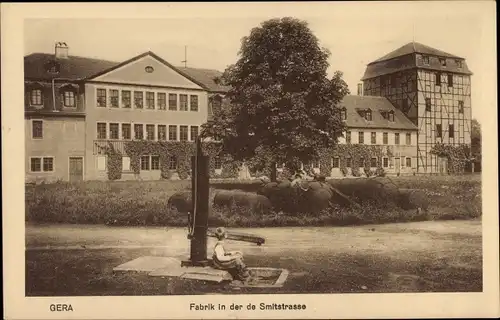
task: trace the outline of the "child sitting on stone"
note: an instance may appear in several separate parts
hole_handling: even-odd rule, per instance
[[[221,227],[216,229],[215,234],[218,240],[214,248],[213,257],[213,263],[215,268],[228,271],[233,277],[233,279],[242,281],[244,282],[248,280],[250,276],[249,272],[246,266],[243,261],[243,256],[241,252],[237,251],[226,251],[224,245],[224,240],[227,236],[225,229]]]

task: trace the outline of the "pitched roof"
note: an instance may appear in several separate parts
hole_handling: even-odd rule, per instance
[[[57,77],[70,79],[73,80],[82,80],[97,73],[117,65],[119,63],[110,61],[76,56],[69,56],[68,59],[58,59],[57,62],[59,63],[60,69]],[[40,80],[51,80],[54,76],[47,71],[47,64],[54,62],[54,54],[38,53],[34,53],[24,57],[24,72],[25,78]]]
[[[176,67],[181,71],[202,83],[205,87],[211,91],[216,92],[225,92],[229,91],[230,86],[224,86],[218,83],[214,80],[222,76],[222,72],[218,71],[219,70],[194,68]]]
[[[418,53],[431,55],[438,56],[447,57],[459,59],[464,59],[457,56],[426,45],[416,42],[410,42],[395,50],[372,62],[369,64],[387,60],[391,59],[405,55],[414,53]]]
[[[108,72],[136,60],[141,58],[146,55],[150,55],[159,60],[163,63],[174,69],[187,78],[207,89],[208,91],[219,92],[227,92],[228,88],[220,85],[216,83],[215,78],[219,77],[223,74],[217,70],[176,67],[170,64],[158,56],[151,52],[146,52],[123,62],[118,62],[75,56],[69,56],[68,59],[57,59],[60,69],[57,75],[58,78],[64,78],[77,81],[89,79]],[[24,67],[25,79],[38,80],[50,80],[55,76],[47,71],[47,65],[55,61],[53,54],[39,53],[34,53],[24,57]]]
[[[396,109],[388,99],[384,97],[372,96],[368,96],[346,95],[339,106],[346,108],[347,117],[346,122],[347,127],[358,128],[383,128],[392,129],[413,130],[417,130],[416,125],[411,122],[400,110]],[[372,121],[368,121],[359,114],[359,109],[370,109],[372,112]],[[385,111],[394,111],[394,121],[390,121],[384,118],[382,114]]]
[[[416,68],[470,75],[472,74],[467,65],[465,59],[437,49],[415,42],[411,42],[368,64],[361,80],[365,80],[379,76]],[[424,64],[421,59],[415,58],[415,53],[423,54],[428,56],[445,57],[453,59],[461,60],[463,66],[459,67],[455,61],[451,61],[446,67],[441,65],[438,58],[430,59],[430,64]]]

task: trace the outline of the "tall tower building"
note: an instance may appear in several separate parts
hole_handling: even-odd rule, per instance
[[[368,64],[363,77],[363,91],[364,95],[383,96],[389,99],[394,106],[400,110],[418,127],[417,162],[417,173],[437,173],[446,171],[446,161],[428,153],[436,143],[456,145],[463,144],[471,145],[471,77],[472,73],[467,66],[465,59],[419,43],[411,42]]]

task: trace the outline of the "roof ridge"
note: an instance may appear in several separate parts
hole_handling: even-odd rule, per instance
[[[99,58],[90,57],[75,55],[68,55],[69,58],[75,58],[91,60],[96,60],[104,62],[115,63],[121,63],[116,61]],[[37,52],[33,52],[29,54],[24,56],[24,58],[34,55],[55,56],[54,55],[53,53]]]

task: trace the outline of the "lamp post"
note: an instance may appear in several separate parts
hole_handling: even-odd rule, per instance
[[[206,266],[210,263],[207,258],[207,239],[208,223],[209,201],[209,158],[203,154],[201,146],[201,137],[196,138],[196,148],[195,155],[191,158],[192,166],[191,164],[192,172],[191,176],[192,184],[192,197],[193,201],[192,216],[192,233],[190,236],[190,259],[181,262],[181,266]]]

